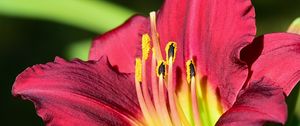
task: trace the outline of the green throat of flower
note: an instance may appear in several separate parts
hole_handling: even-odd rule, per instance
[[[151,34],[151,38],[148,33],[142,35],[142,58],[136,58],[135,75],[135,85],[139,103],[141,109],[143,114],[144,121],[147,125],[154,126],[162,125],[165,126],[210,126],[214,125],[223,112],[222,108],[218,99],[214,92],[207,86],[202,86],[200,73],[197,73],[195,64],[192,58],[186,61],[186,77],[181,84],[184,84],[184,88],[178,91],[175,88],[177,84],[173,80],[173,64],[176,58],[177,45],[176,42],[170,41],[165,48],[166,54],[166,60],[163,59],[159,43],[158,33],[156,29],[156,12],[150,12]],[[153,45],[152,49],[151,68],[151,93],[149,93],[147,81],[146,61],[148,59],[151,48],[151,40]]]

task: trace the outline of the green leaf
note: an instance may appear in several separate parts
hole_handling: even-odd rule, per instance
[[[91,40],[81,40],[83,41],[73,42],[73,44],[69,45],[69,46],[66,50],[66,55],[68,59],[78,58],[82,60],[87,60],[88,58],[89,49],[91,45]]]
[[[289,27],[287,31],[288,32],[293,33],[300,34],[300,17],[296,18],[298,19],[295,19]]]
[[[133,14],[133,11],[126,9],[102,0],[98,1],[94,0],[0,0],[0,15],[14,16],[21,17],[41,19],[53,21],[70,25],[91,31],[97,33],[103,32],[113,28],[119,25]]]

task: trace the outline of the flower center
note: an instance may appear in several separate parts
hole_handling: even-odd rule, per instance
[[[147,34],[143,34],[142,39],[142,58],[136,58],[135,75],[135,83],[139,104],[143,114],[146,125],[155,126],[161,125],[166,126],[189,126],[193,125],[198,126],[207,126],[214,125],[215,123],[222,113],[219,101],[215,95],[206,95],[207,93],[212,94],[206,91],[204,93],[200,83],[200,74],[196,73],[196,67],[192,58],[186,62],[186,79],[188,90],[184,93],[184,101],[180,100],[180,94],[175,91],[176,84],[173,81],[173,66],[176,56],[177,46],[176,42],[171,41],[167,44],[165,49],[166,53],[166,60],[163,59],[159,43],[158,33],[156,29],[156,12],[150,12],[151,33],[151,37]],[[147,78],[146,62],[149,56],[151,47],[150,42],[152,41],[153,46],[152,50],[151,69],[151,91],[152,97],[151,97],[148,89]],[[212,103],[211,107],[208,107],[208,102]]]

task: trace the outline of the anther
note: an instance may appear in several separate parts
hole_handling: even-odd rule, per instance
[[[140,58],[136,58],[136,60],[135,64],[136,62],[135,67],[135,78],[138,82],[142,82],[142,63]]]
[[[192,82],[191,81],[191,78],[196,76],[194,75],[196,74],[195,71],[195,67],[193,61],[194,60],[188,60],[186,63],[186,68],[187,78],[186,78],[188,83]]]
[[[160,64],[157,68],[157,69],[161,68],[162,71],[160,73],[158,70],[159,76],[159,100],[161,108],[161,110],[162,114],[161,112],[163,118],[162,122],[165,122],[164,126],[172,126],[172,122],[168,111],[167,106],[165,94],[164,76],[164,70],[163,70],[165,66],[164,62],[162,61],[160,62],[163,62],[158,64]]]
[[[151,48],[150,43],[151,40],[149,35],[147,34],[143,34],[142,37],[142,53],[143,57],[142,58],[143,60],[147,60],[149,55],[149,52]]]
[[[157,74],[158,78],[161,74],[164,78],[165,76],[166,71],[165,68],[166,70],[166,65],[165,61],[162,61],[162,60],[158,62],[158,65],[156,69]]]
[[[175,42],[170,41],[167,45],[165,49],[166,53],[166,57],[167,59],[166,59],[168,63],[169,63],[168,59],[169,60],[172,58],[172,62],[174,62],[176,57],[177,45]]]
[[[195,68],[193,62],[191,62],[189,66],[190,68],[190,76],[193,77],[195,76]]]

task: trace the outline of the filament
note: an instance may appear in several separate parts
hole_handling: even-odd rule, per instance
[[[152,122],[154,122],[151,117],[151,115],[150,115],[145,102],[143,97],[142,94],[140,83],[138,79],[136,77],[135,79],[135,83],[136,91],[138,99],[139,104],[140,106],[145,119],[148,125],[153,126],[154,126],[156,125]]]
[[[156,72],[156,64],[155,51],[156,50],[152,49],[152,53],[151,66],[151,77],[152,91],[154,104],[156,109],[157,113],[161,113],[161,108],[159,102],[158,86]],[[165,120],[161,120],[162,123]],[[160,116],[160,114],[157,115]]]
[[[181,126],[180,117],[179,119],[178,112],[176,106],[176,104],[174,100],[175,99],[174,95],[175,91],[173,81],[173,73],[172,69],[173,63],[173,59],[174,58],[170,57],[168,65],[168,85],[167,83],[168,89],[168,93],[170,108],[171,112],[171,116],[172,120],[175,125],[176,126]]]
[[[146,68],[146,64],[145,60],[142,60],[142,89],[146,105],[150,114],[153,118],[154,121],[158,124],[159,124],[159,120],[157,118],[157,114],[152,102],[149,94],[147,80]]]
[[[159,77],[159,97],[160,105],[162,113],[163,118],[166,126],[172,126],[172,124],[171,120],[169,116],[168,110],[166,104],[165,90],[163,77],[162,73]]]
[[[198,104],[196,90],[196,81],[194,76],[192,77],[191,78],[191,91],[192,103],[193,113],[195,126],[201,126],[200,116],[199,113]]]

